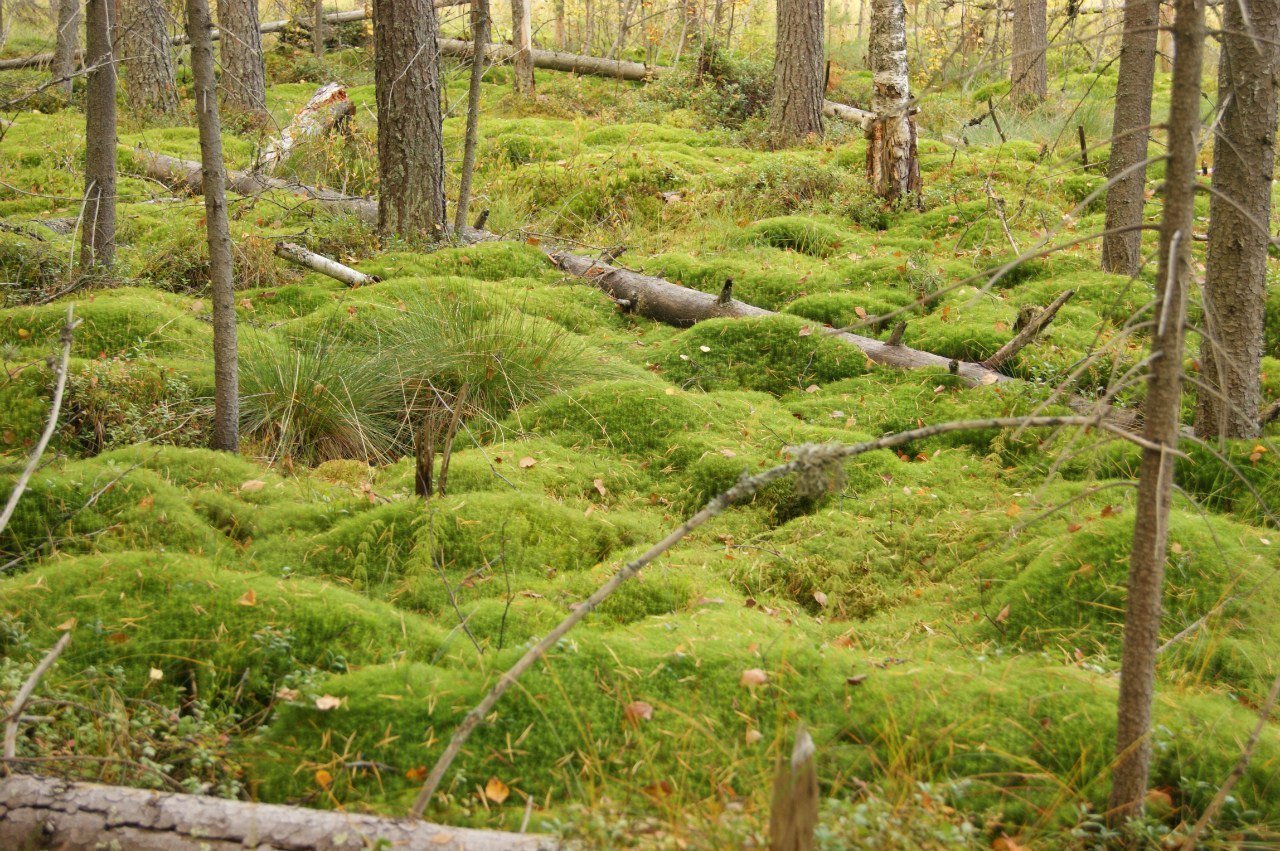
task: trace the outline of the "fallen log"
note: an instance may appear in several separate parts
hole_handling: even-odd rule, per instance
[[[357,287],[380,282],[380,278],[362,273],[337,261],[308,250],[296,244],[288,242],[279,242],[275,248],[275,254],[284,259],[339,281],[351,287]]]
[[[559,270],[589,281],[630,312],[682,328],[710,318],[759,318],[779,314],[733,299],[730,292],[711,294],[611,265],[540,243],[539,247]],[[874,363],[905,369],[938,368],[950,371],[972,386],[1020,381],[977,363],[957,360],[836,329],[814,329],[861,350]],[[310,198],[331,211],[352,214],[369,223],[377,224],[377,201],[349,196],[329,190],[244,172],[227,171],[228,188],[245,196],[272,190],[288,191]],[[150,152],[130,150],[150,178],[199,194],[202,186],[199,163]],[[502,239],[493,233],[465,227],[456,233],[460,240],[472,243]]]
[[[205,796],[165,793],[17,774],[0,781],[0,848],[56,848],[62,851],[88,851],[106,847],[153,851],[240,851],[247,848],[270,848],[284,851],[354,851],[380,847],[474,851],[549,851],[560,846],[552,837],[450,827],[412,819],[400,819],[231,800]]]
[[[269,175],[291,154],[298,144],[328,134],[331,130],[348,126],[353,110],[346,87],[339,83],[330,82],[317,89],[308,102],[295,116],[288,126],[264,148],[255,169]]]

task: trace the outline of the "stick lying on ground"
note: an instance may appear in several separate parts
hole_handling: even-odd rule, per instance
[[[168,793],[20,775],[0,781],[0,848],[48,847],[76,851],[110,847],[155,851],[242,851],[247,848],[272,848],[281,851],[353,851],[376,848],[431,849],[435,851],[549,851],[559,845],[550,837],[450,827],[420,821],[230,800],[206,796]]]
[[[982,362],[982,366],[996,371],[1035,339],[1038,335],[1053,319],[1060,308],[1075,294],[1073,290],[1066,290],[1047,307],[1036,315],[1017,335],[988,358]]]
[[[376,276],[367,275],[339,262],[308,250],[296,244],[288,242],[280,242],[274,247],[277,256],[339,281],[351,287],[357,287],[379,282],[381,279]]]
[[[52,667],[71,639],[71,633],[68,629],[47,653],[20,688],[16,695],[5,720],[6,724],[3,748],[3,755],[7,760],[15,757],[18,730],[23,711],[41,678]]]

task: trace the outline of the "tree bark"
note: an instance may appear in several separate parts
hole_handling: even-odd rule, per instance
[[[66,80],[60,86],[68,97],[72,94],[72,84],[71,75],[75,72],[79,48],[80,12],[80,0],[57,0],[57,24],[55,49],[52,55],[51,75],[54,80]]]
[[[86,93],[86,157],[85,174],[86,184],[82,227],[80,265],[82,270],[110,268],[114,261],[116,218],[117,141],[116,89],[117,71],[113,51],[112,0],[86,0],[86,65],[88,69]]]
[[[1200,344],[1200,388],[1197,395],[1196,431],[1201,437],[1253,438],[1261,434],[1261,358],[1263,347],[1272,181],[1277,125],[1277,91],[1280,81],[1280,0],[1249,0],[1249,22],[1244,21],[1239,2],[1224,3],[1218,85],[1219,101],[1225,101],[1214,150],[1207,260],[1203,292],[1206,330]]]
[[[269,117],[265,105],[265,69],[258,15],[257,0],[217,0],[218,20],[221,37],[220,59],[222,72],[221,85],[225,107],[259,120],[265,120]]]
[[[478,125],[480,106],[480,91],[484,72],[485,48],[489,38],[490,18],[488,0],[472,0],[471,19],[474,41],[471,62],[463,159],[460,176],[460,185],[455,214],[455,229],[460,230],[466,226],[470,200],[471,187],[478,144]]]
[[[549,851],[559,845],[549,837],[443,826],[414,819],[397,819],[342,812],[244,802],[204,796],[165,793],[21,775],[0,780],[0,848],[56,848],[65,851],[94,851],[101,848],[126,848],[135,851],[241,851],[248,848],[272,848],[281,851],[360,851],[371,848],[437,849],[447,851]]]
[[[1140,226],[1143,216],[1147,156],[1159,8],[1159,0],[1129,0],[1125,5],[1108,172],[1109,189],[1106,196],[1105,233],[1103,237],[1101,265],[1104,271],[1128,275],[1135,275],[1142,266]]]
[[[444,166],[439,73],[438,24],[431,0],[374,0],[375,82],[378,119],[379,227],[384,233],[407,237],[437,235],[445,223]]]
[[[870,127],[867,155],[867,175],[874,192],[880,197],[890,201],[918,198],[922,187],[917,151],[915,119],[912,115],[906,50],[905,7],[903,0],[872,0],[869,52],[869,59],[873,77],[871,112],[874,117]]]
[[[1040,103],[1047,95],[1047,73],[1046,62],[1047,40],[1047,0],[1014,0],[1011,67],[1011,98],[1016,105],[1026,107]]]
[[[186,0],[187,33],[191,46],[191,63],[194,80],[202,163],[202,188],[205,200],[207,236],[213,309],[215,395],[214,426],[211,445],[214,449],[236,451],[238,444],[238,421],[239,417],[237,340],[231,241],[226,207],[225,178],[215,76],[215,66],[210,32],[212,25],[207,0]]]
[[[314,55],[318,58],[322,58],[325,52],[325,33],[324,0],[313,0],[313,10],[311,30],[310,36]]]
[[[1169,147],[1154,315],[1156,324],[1145,404],[1144,438],[1157,448],[1143,448],[1133,540],[1130,556],[1117,721],[1117,739],[1110,807],[1111,820],[1119,821],[1140,810],[1146,797],[1151,753],[1150,732],[1167,542],[1167,529],[1179,429],[1187,290],[1192,280],[1191,260],[1204,31],[1204,0],[1176,0],[1175,59],[1168,130]]]
[[[770,133],[775,144],[782,145],[789,144],[811,137],[821,137],[823,130],[822,123],[824,48],[824,0],[777,0],[777,30],[772,99],[770,111]]]
[[[515,51],[513,59],[513,84],[516,95],[528,97],[533,95],[535,86],[532,38],[531,11],[532,0],[511,0],[513,23],[513,46]]]
[[[325,256],[310,251],[302,246],[289,242],[279,242],[275,248],[275,254],[284,259],[339,281],[352,288],[376,283],[382,279],[375,276],[368,275]]]
[[[168,14],[164,0],[127,0],[121,4],[121,46],[127,104],[136,112],[171,115],[176,112],[178,105],[171,41],[167,28]]]
[[[555,46],[557,51],[565,51],[567,47],[565,24],[565,0],[553,0],[554,30]]]

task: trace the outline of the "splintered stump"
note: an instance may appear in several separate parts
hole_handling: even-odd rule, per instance
[[[810,735],[802,725],[798,730],[790,759],[780,758],[774,783],[770,822],[770,851],[811,851],[815,846],[815,831],[817,823],[819,794],[815,762],[815,745]]]
[[[300,143],[325,136],[334,129],[341,129],[349,123],[353,110],[346,87],[339,83],[330,82],[317,89],[308,102],[295,116],[288,126],[265,147],[255,169],[263,174],[271,174],[287,159]]]

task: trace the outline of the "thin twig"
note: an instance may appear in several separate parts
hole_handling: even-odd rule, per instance
[[[24,683],[17,693],[6,718],[6,725],[3,750],[5,759],[13,759],[16,755],[16,747],[17,735],[22,713],[26,705],[40,680],[52,666],[70,641],[72,631],[68,630],[48,652]]]

